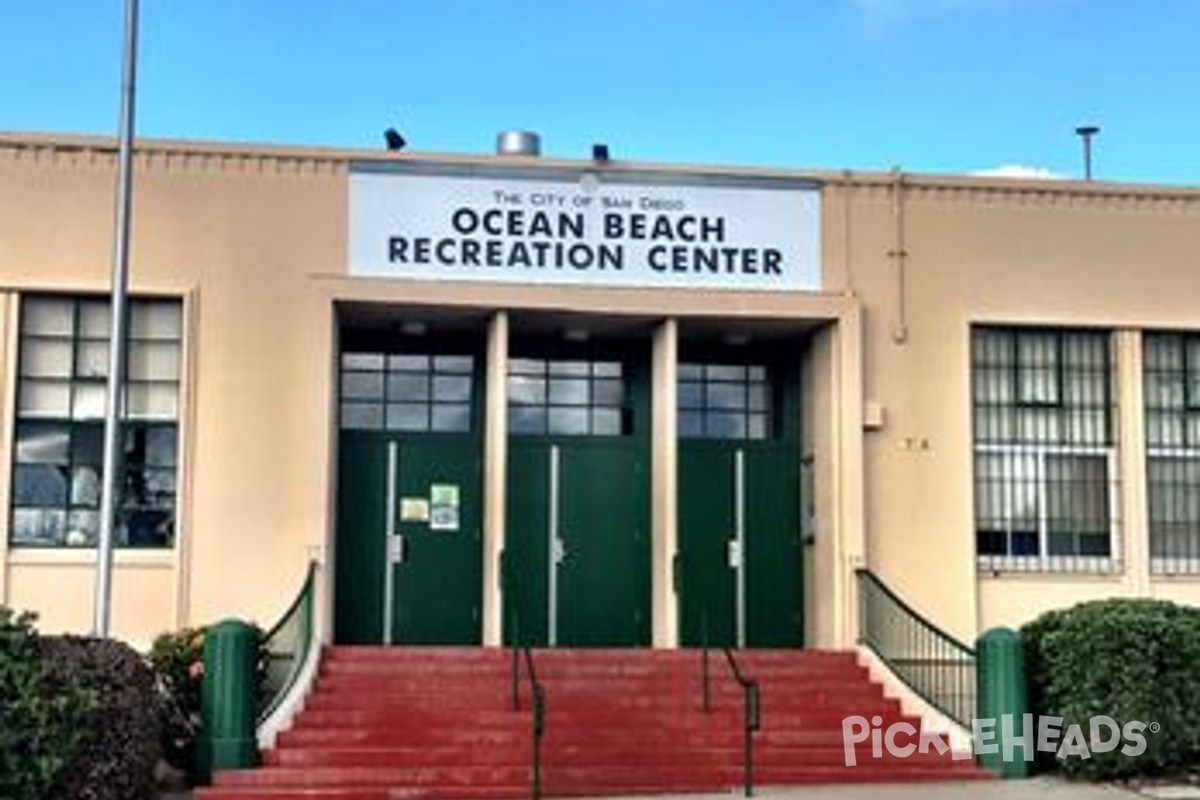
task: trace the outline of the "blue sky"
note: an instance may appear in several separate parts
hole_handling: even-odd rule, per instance
[[[1072,130],[1083,122],[1103,126],[1095,142],[1096,177],[1122,181],[1200,184],[1200,0],[423,0],[142,0],[138,132],[147,136],[379,148],[386,126],[400,128],[415,151],[489,152],[499,129],[539,130],[547,155],[586,158],[593,142],[608,142],[614,158],[691,163],[958,172],[1018,165],[1070,176],[1080,172],[1080,146]],[[116,130],[123,0],[0,0],[0,130],[111,133]]]

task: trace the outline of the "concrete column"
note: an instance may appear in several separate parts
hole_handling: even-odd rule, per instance
[[[678,646],[678,597],[674,584],[674,561],[677,550],[677,406],[678,325],[675,319],[667,319],[655,330],[652,349],[652,568],[653,645],[658,648],[672,648]]]
[[[1114,488],[1118,502],[1117,513],[1121,538],[1114,542],[1114,555],[1124,558],[1125,582],[1133,596],[1149,596],[1151,587],[1147,478],[1146,471],[1146,433],[1144,407],[1142,340],[1141,332],[1136,330],[1118,330],[1115,334],[1115,368],[1117,384],[1117,479],[1120,483]]]
[[[508,366],[509,327],[507,312],[499,311],[492,318],[488,327],[485,374],[484,473],[482,622],[483,645],[498,646],[503,642],[503,600],[501,588],[501,559],[505,543],[507,450],[507,398],[506,381]]]
[[[862,427],[863,391],[863,322],[860,308],[852,305],[839,318],[834,342],[835,396],[833,407],[835,434],[835,487],[837,522],[833,537],[835,569],[832,589],[837,602],[834,611],[834,645],[840,648],[855,647],[858,631],[858,609],[857,586],[854,570],[865,565],[868,544],[865,518],[864,447]]]

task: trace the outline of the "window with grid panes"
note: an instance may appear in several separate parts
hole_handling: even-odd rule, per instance
[[[678,433],[682,438],[699,438],[757,440],[769,438],[771,431],[770,387],[767,367],[759,365],[680,363],[678,367]]]
[[[1146,333],[1143,343],[1144,402],[1146,418],[1148,505],[1151,570],[1158,574],[1200,573],[1200,333]]]
[[[982,569],[1111,571],[1120,553],[1111,336],[1108,332],[985,327],[973,328],[971,340],[974,447],[975,521],[978,561]]]
[[[341,427],[346,430],[380,430],[418,432],[460,433],[472,431],[475,359],[470,355],[392,354],[377,352],[347,352],[342,354],[340,383]]]
[[[507,389],[509,431],[516,434],[542,434],[576,436],[618,436],[628,434],[630,421],[623,366],[620,361],[605,361],[511,358],[508,365]]]
[[[10,527],[10,542],[16,547],[94,546],[98,537],[103,454],[103,433],[108,365],[110,304],[103,298],[28,295],[22,299]],[[123,484],[114,536],[118,547],[169,547],[174,543],[176,516],[177,443],[182,334],[182,308],[180,300],[135,298],[130,301],[123,432]]]

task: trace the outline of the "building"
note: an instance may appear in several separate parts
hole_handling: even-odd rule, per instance
[[[1092,597],[1147,596],[1200,604],[1200,191],[1180,188],[916,175],[663,166],[612,161],[557,161],[519,154],[476,157],[144,141],[136,153],[125,515],[114,575],[114,633],[142,645],[159,632],[237,614],[268,624],[288,605],[311,558],[322,562],[327,614],[336,641],[591,644],[673,647],[709,638],[755,646],[853,647],[857,635],[856,569],[867,567],[936,624],[962,639]],[[91,616],[115,157],[110,139],[8,133],[0,150],[0,602],[38,611],[44,630],[88,630]]]

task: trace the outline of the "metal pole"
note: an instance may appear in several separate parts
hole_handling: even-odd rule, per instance
[[[1084,169],[1084,177],[1086,181],[1092,181],[1092,137],[1100,131],[1100,127],[1093,125],[1084,125],[1076,128],[1076,134],[1082,138],[1083,147]]]
[[[122,391],[125,373],[129,250],[132,190],[138,0],[125,0],[125,31],[118,150],[118,168],[111,290],[111,314],[109,364],[104,434],[103,476],[100,525],[97,547],[97,567],[94,610],[94,635],[104,638],[108,637],[111,611],[111,599],[113,535],[123,482],[121,478],[122,434]]]

